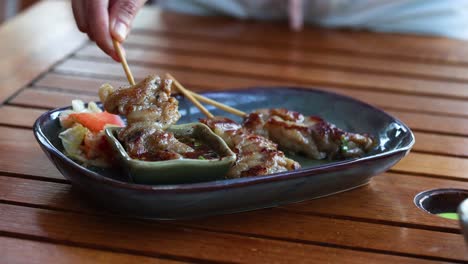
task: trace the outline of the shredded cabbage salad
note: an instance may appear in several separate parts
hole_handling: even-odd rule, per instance
[[[110,148],[104,133],[104,129],[108,126],[125,126],[120,117],[104,112],[93,102],[88,103],[87,108],[82,100],[72,100],[72,109],[64,111],[59,115],[60,124],[65,130],[59,134],[66,155],[75,160],[80,162],[86,166],[109,167],[112,159]]]

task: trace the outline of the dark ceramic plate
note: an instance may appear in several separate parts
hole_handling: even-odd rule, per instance
[[[211,98],[247,112],[260,108],[275,108],[282,107],[301,112],[308,115],[318,115],[346,130],[361,133],[368,133],[378,138],[379,144],[375,149],[362,158],[331,162],[320,162],[304,159],[297,159],[304,168],[295,171],[264,176],[206,182],[202,183],[170,185],[142,185],[128,182],[128,178],[117,170],[106,169],[85,168],[65,156],[58,135],[61,131],[57,115],[66,108],[57,109],[43,114],[34,124],[34,133],[40,145],[49,158],[67,179],[93,201],[115,212],[129,215],[162,219],[176,219],[245,211],[276,206],[330,195],[352,189],[368,183],[371,177],[387,170],[407,154],[414,143],[414,136],[408,127],[400,121],[380,110],[351,98],[331,93],[310,89],[274,87],[270,88],[256,88],[210,93],[204,94]],[[179,107],[182,117],[179,124],[197,121],[202,115],[192,104],[183,98],[179,98],[180,102]],[[214,115],[224,115],[234,119],[239,119],[213,108],[208,108]]]

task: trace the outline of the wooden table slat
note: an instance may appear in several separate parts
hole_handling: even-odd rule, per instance
[[[405,211],[399,211],[401,206],[395,211],[391,211],[387,212],[389,221],[391,221],[414,224],[419,223],[423,225],[445,228],[449,227],[453,229],[458,226],[456,222],[450,221],[444,221],[440,222],[438,218],[434,218],[415,210],[412,200],[416,194],[427,189],[447,187],[457,187],[466,186],[468,189],[468,183],[457,181],[447,181],[414,176],[393,178],[381,177],[374,178],[372,182],[378,182],[370,185],[371,189],[367,189],[370,196],[367,203],[369,211],[362,209],[359,210],[361,203],[360,195],[364,196],[363,189],[359,189],[357,197],[352,195],[345,199],[353,202],[353,206],[349,205],[347,207],[351,207],[358,211],[351,214],[355,217],[357,213],[361,218],[382,219],[382,216],[376,216],[372,212],[380,208],[390,210],[392,198],[394,202],[403,197],[406,204],[408,204]],[[0,127],[0,171],[16,174],[33,175],[40,178],[49,179],[53,181],[63,179],[63,177],[51,163],[47,159],[35,142],[31,132],[23,129],[4,128]],[[22,157],[30,162],[24,163],[20,163],[14,162],[15,157]],[[374,184],[381,190],[382,186],[388,186],[380,193],[375,191]],[[326,203],[328,207],[334,204],[335,203]],[[341,194],[346,197],[348,193]],[[343,209],[337,209],[339,211],[346,211]],[[412,153],[415,155],[421,155],[417,153]]]
[[[122,253],[105,251],[96,249],[82,248],[65,245],[55,244],[22,239],[7,237],[0,237],[0,258],[3,263],[28,263],[33,264],[56,263],[81,264],[86,263],[115,263],[128,264],[139,263],[144,264],[155,263],[168,264],[185,263],[180,261],[158,259],[150,257],[133,255]]]
[[[394,76],[363,72],[351,72],[333,69],[328,69],[292,64],[277,64],[244,60],[235,58],[226,59],[217,57],[175,53],[137,49],[127,49],[127,58],[131,66],[132,72],[137,76],[141,76],[141,73],[151,69],[164,68],[188,69],[196,71],[207,71],[230,75],[243,75],[258,78],[306,83],[323,84],[338,86],[348,86],[370,88],[376,90],[396,91],[415,94],[436,95],[440,97],[468,98],[468,87],[466,83],[451,82],[436,80],[429,80],[398,76]],[[115,70],[110,72],[117,64],[112,62],[109,57],[98,50],[93,56],[98,59],[94,64],[87,55],[83,61],[70,60],[58,67],[85,73],[91,73],[95,71],[116,76],[121,73]],[[76,53],[80,56],[81,52]]]
[[[0,171],[9,173],[26,175],[53,180],[64,180],[64,178],[42,151],[35,139],[31,130],[9,128],[0,126],[0,130],[3,134],[0,135]],[[18,160],[24,161],[19,163]]]
[[[418,153],[411,153],[392,168],[392,170],[405,172],[410,173],[417,173],[440,176],[447,176],[455,178],[464,179],[468,179],[467,171],[468,171],[468,158],[446,157],[428,154]]]
[[[71,53],[87,41],[84,36],[79,34],[74,23],[70,18],[72,15],[70,8],[70,4],[65,1],[59,2],[43,2],[34,7],[29,9],[24,13],[6,23],[0,27],[0,34],[2,41],[0,48],[0,56],[2,59],[0,63],[0,102],[4,101],[19,89],[25,86],[40,74],[48,70],[51,66]],[[55,15],[44,15],[44,10]],[[54,26],[53,30],[47,30],[52,24]]]
[[[343,88],[338,88],[330,86],[320,86],[319,89],[338,93],[350,96],[368,103],[389,109],[394,109],[432,113],[440,115],[446,115],[468,117],[468,105],[465,100],[448,99],[411,95],[396,94],[389,92],[377,92],[366,90]],[[180,71],[186,85],[194,90],[218,90],[224,88],[246,87],[259,86],[301,86],[301,84],[291,82],[255,79],[251,79],[243,77],[231,77],[219,82],[212,82],[211,78],[215,78],[216,74],[201,74],[191,73],[187,71]],[[126,85],[126,81],[122,75],[120,79],[88,77],[52,73],[46,75],[33,85],[45,88],[49,87],[61,89],[74,92],[87,92],[93,95],[97,94],[98,88],[104,83],[110,83],[115,86]],[[188,74],[191,78],[185,78]]]
[[[97,102],[99,99],[97,93],[94,95],[81,94],[73,93],[67,93],[52,91],[45,89],[25,89],[12,99],[8,102],[15,106],[17,105],[25,107],[35,107],[40,108],[53,109],[61,107],[70,106],[72,100],[78,99],[84,102],[88,102],[93,101]]]
[[[173,52],[173,51],[206,55],[224,56],[226,59],[235,58],[244,58],[250,60],[261,60],[275,62],[279,64],[286,63],[296,63],[302,65],[309,65],[322,68],[336,68],[354,71],[374,72],[400,75],[413,76],[424,78],[439,78],[449,80],[468,81],[467,75],[468,69],[465,65],[447,65],[429,64],[422,62],[391,60],[384,58],[364,56],[350,53],[339,53],[333,52],[298,49],[293,50],[278,46],[255,45],[254,43],[235,43],[223,41],[223,48],[219,49],[219,42],[211,39],[194,39],[193,37],[181,35],[174,35],[168,36],[164,34],[151,35],[134,32],[125,42],[128,51],[138,47],[150,52],[153,48],[165,52]],[[85,54],[95,56],[98,48],[90,43],[81,54]]]
[[[414,132],[416,140],[413,150],[428,152],[432,154],[441,154],[459,156],[464,158],[468,158],[468,137],[452,136],[442,135],[420,132]]]
[[[45,112],[44,110],[27,108],[15,106],[9,106],[5,105],[0,107],[0,115],[1,117],[0,124],[5,125],[25,127],[31,128],[37,118]]]
[[[366,223],[322,217],[295,214],[276,210],[264,210],[255,212],[224,216],[212,217],[208,219],[192,220],[188,221],[162,222],[155,221],[154,225],[170,228],[177,224],[216,231],[241,233],[248,236],[255,235],[293,241],[306,241],[310,243],[320,243],[347,246],[364,250],[368,249],[376,251],[395,252],[402,254],[420,255],[427,257],[437,257],[456,260],[461,259],[468,260],[468,254],[463,243],[463,238],[457,234],[407,228],[371,223]],[[15,178],[0,177],[0,193],[7,193],[1,196],[1,200],[42,206],[91,214],[101,214],[102,210],[80,200],[80,196],[70,191],[70,186],[66,184],[44,182]],[[102,218],[114,218],[105,214]],[[366,240],[358,239],[365,236]],[[387,237],[383,241],[381,237]],[[436,239],[439,243],[433,243]],[[353,225],[353,229],[348,228]]]
[[[407,123],[411,128],[425,131],[467,136],[468,134],[468,122],[466,118],[447,116],[443,116],[426,113],[418,113],[399,110],[390,110],[386,111]],[[281,85],[281,84],[251,80],[246,79],[223,77],[213,74],[207,74],[201,75],[180,71],[172,71],[173,74],[177,76],[178,80],[190,87],[205,87],[208,89],[217,90],[225,88],[240,87],[245,87],[261,85]],[[58,87],[65,89],[75,90],[84,87],[83,89],[92,93],[97,93],[97,87],[105,81],[110,79],[100,79],[94,80],[84,77],[63,76],[55,74],[50,77],[45,77],[36,84],[45,86]],[[395,103],[398,107],[398,100],[396,101],[388,101],[386,105]],[[117,85],[124,82],[122,78],[120,81],[115,81],[112,83]],[[210,80],[211,86],[208,85],[206,80]],[[429,108],[432,105],[428,103],[425,107]],[[347,94],[344,89],[338,92],[343,92]],[[152,73],[149,69],[146,74]],[[322,89],[328,90],[327,86]],[[144,77],[143,73],[139,78]],[[212,86],[217,86],[216,89]]]
[[[44,1],[0,27],[1,47],[0,102],[0,262],[60,262],[79,263],[94,262],[145,263],[178,261],[228,263],[246,262],[283,263],[395,263],[468,262],[468,256],[457,221],[436,217],[416,208],[412,199],[418,192],[438,188],[468,188],[468,177],[464,174],[468,169],[468,47],[465,42],[445,38],[326,29],[307,27],[301,33],[290,31],[285,23],[244,21],[217,17],[202,17],[171,13],[146,8],[140,12],[126,46],[130,66],[138,80],[149,74],[170,72],[188,87],[197,91],[222,90],[234,87],[273,86],[300,86],[313,87],[354,97],[381,108],[402,120],[414,130],[417,142],[412,152],[387,173],[374,177],[368,185],[346,192],[315,200],[252,212],[173,222],[152,221],[112,215],[81,198],[41,151],[30,129],[35,119],[47,109],[68,105],[72,99],[97,100],[97,88],[105,81],[118,86],[126,82],[121,66],[104,55],[76,29],[69,1]]]
[[[394,110],[389,110],[387,112],[403,121],[411,128],[415,130],[423,131],[428,132],[433,132],[452,135],[463,136],[468,136],[468,123],[466,118],[453,117],[447,116],[440,116],[423,113],[413,113],[404,111]]]
[[[27,107],[37,107],[51,109],[70,105],[72,100],[77,99],[83,100],[85,102],[94,101],[98,101],[99,99],[97,95],[94,96],[81,94],[56,91],[51,91],[46,88],[35,87],[34,89],[25,89],[9,102],[14,105],[19,105]],[[468,138],[464,137],[434,134],[421,132],[416,132],[415,136],[417,139],[413,150],[431,153],[432,154],[438,154],[465,157],[468,157]],[[10,125],[24,126],[25,125],[22,121],[17,123],[9,122]],[[27,111],[23,111],[28,115],[30,115]],[[2,110],[0,106],[0,114]],[[15,107],[7,107],[11,109]],[[35,116],[33,113],[31,116]]]
[[[373,253],[369,252],[282,241],[218,233],[166,225],[152,222],[126,219],[92,216],[2,204],[0,204],[0,231],[6,231],[18,234],[46,238],[53,241],[68,241],[88,246],[98,246],[103,249],[122,250],[133,254],[175,256],[186,259],[231,262],[240,262],[259,263],[267,259],[274,259],[276,263],[288,263],[312,260],[318,262],[335,262],[339,260],[342,263],[361,263],[365,260],[373,262],[392,263],[399,261],[406,263],[426,263],[427,259],[411,258]],[[145,243],[140,242],[144,236]]]
[[[428,63],[453,63],[464,64],[468,63],[468,49],[464,41],[439,37],[428,37],[405,34],[376,34],[371,32],[339,30],[311,27],[306,27],[302,32],[292,32],[285,23],[245,22],[233,19],[217,17],[194,17],[176,13],[164,12],[156,8],[148,8],[141,11],[134,24],[134,32],[141,31],[146,34],[154,34],[163,33],[171,35],[181,34],[195,38],[209,39],[214,42],[222,43],[227,42],[235,43],[239,42],[248,43],[254,43],[259,46],[275,46],[292,49],[322,50],[356,54],[360,56],[368,56],[383,57],[389,60],[401,60],[424,61]]]

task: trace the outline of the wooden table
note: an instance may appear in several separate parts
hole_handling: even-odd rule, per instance
[[[108,58],[76,30],[68,3],[61,1],[47,1],[36,6],[0,28],[0,191],[0,263],[130,263],[175,262],[324,263],[406,263],[467,262],[468,255],[457,221],[445,219],[425,213],[414,206],[413,197],[421,191],[436,188],[468,188],[468,46],[466,42],[437,38],[341,31],[307,28],[302,33],[292,33],[282,24],[242,22],[225,18],[209,18],[163,13],[157,9],[146,9],[142,11],[126,44],[129,64],[138,80],[149,73],[162,73],[169,71],[188,87],[198,91],[262,85],[296,85],[320,88],[354,97],[378,106],[406,122],[415,132],[417,142],[410,154],[387,173],[377,176],[365,187],[330,197],[272,209],[186,221],[165,222],[116,217],[79,199],[68,183],[41,151],[32,134],[31,127],[35,119],[46,110],[70,104],[71,99],[97,100],[97,89],[103,82],[124,83],[125,79],[121,66]]]

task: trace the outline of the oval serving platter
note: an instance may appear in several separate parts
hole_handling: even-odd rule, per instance
[[[326,196],[353,189],[366,184],[372,177],[389,169],[408,153],[414,143],[414,136],[410,129],[402,122],[379,109],[349,97],[313,89],[286,87],[266,87],[264,88],[248,88],[203,94],[208,97],[246,112],[261,108],[285,108],[301,112],[305,115],[317,115],[347,131],[361,133],[367,133],[377,138],[379,143],[371,152],[360,158],[341,161],[315,161],[297,157],[292,157],[300,162],[303,168],[299,170],[262,176],[204,182],[200,183],[169,185],[146,185],[133,183],[118,169],[101,169],[84,167],[65,156],[58,135],[62,130],[58,120],[59,113],[69,108],[54,109],[40,116],[34,126],[34,133],[42,149],[57,168],[79,190],[94,202],[112,211],[120,214],[160,219],[177,219],[246,211],[277,206]],[[182,116],[179,124],[194,122],[203,116],[192,104],[183,98],[179,98],[179,110]],[[238,118],[214,108],[207,107],[213,114],[226,116],[240,122]]]

